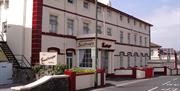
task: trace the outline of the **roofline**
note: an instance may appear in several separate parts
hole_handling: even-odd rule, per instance
[[[128,14],[119,10],[112,7],[99,2],[98,1],[98,5],[100,5],[107,8],[112,10],[118,13],[125,15],[130,18],[133,18],[137,20],[146,24],[150,26],[154,26],[153,25],[138,18]],[[94,3],[95,3],[95,0],[86,0],[91,2]]]

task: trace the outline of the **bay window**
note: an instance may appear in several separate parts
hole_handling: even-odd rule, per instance
[[[92,58],[91,49],[80,49],[79,52],[79,67],[92,67]]]

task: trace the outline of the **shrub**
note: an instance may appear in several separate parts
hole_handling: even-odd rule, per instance
[[[64,74],[64,72],[67,68],[67,66],[65,65],[56,65],[54,68],[54,74],[57,75]]]
[[[32,69],[35,74],[39,74],[43,72],[44,71],[43,66],[39,65],[35,65],[35,67],[34,65]]]
[[[73,72],[80,73],[93,73],[97,71],[93,69],[83,69],[76,67],[71,68],[73,69],[69,69],[73,71]]]

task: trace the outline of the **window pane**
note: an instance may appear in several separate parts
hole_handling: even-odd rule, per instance
[[[91,49],[80,49],[79,52],[79,61],[80,59],[79,66],[82,67],[92,67],[92,62],[91,53]]]
[[[74,25],[74,20],[70,19],[68,19],[67,26],[68,31],[67,32],[68,35],[73,35]]]
[[[102,34],[101,26],[97,26],[97,32],[98,34]]]
[[[89,34],[89,24],[87,23],[83,23],[83,33],[85,34]]]
[[[51,15],[50,14],[49,25],[50,30],[48,31],[55,33],[57,32],[57,16]]]
[[[84,3],[83,4],[84,8],[88,9],[89,7],[89,5],[88,1],[84,1]]]
[[[112,36],[112,33],[111,28],[107,28],[107,35]]]

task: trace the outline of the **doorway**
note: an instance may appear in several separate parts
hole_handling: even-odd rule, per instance
[[[102,67],[105,71],[105,73],[108,73],[108,67],[109,61],[108,63],[109,59],[109,52],[105,50],[104,50],[102,51],[101,52],[101,69]]]

